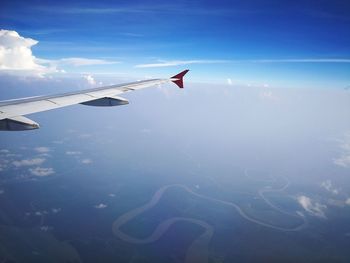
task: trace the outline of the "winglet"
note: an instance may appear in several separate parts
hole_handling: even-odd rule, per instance
[[[176,75],[172,77],[171,76],[171,81],[175,83],[179,88],[184,88],[183,82],[183,78],[189,70],[185,70]]]

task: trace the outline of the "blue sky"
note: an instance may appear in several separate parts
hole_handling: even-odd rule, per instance
[[[17,31],[19,35],[40,41],[31,48],[37,58],[55,60],[66,58],[78,58],[100,59],[119,63],[77,67],[63,66],[66,72],[87,72],[92,74],[105,73],[125,74],[136,77],[168,75],[189,67],[192,71],[190,80],[217,83],[232,83],[238,85],[268,85],[274,87],[299,87],[344,88],[350,85],[350,3],[345,1],[183,1],[8,1],[2,4],[0,13],[1,29]]]

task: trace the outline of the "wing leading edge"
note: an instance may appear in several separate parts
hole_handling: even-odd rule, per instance
[[[175,83],[179,88],[183,88],[183,76],[190,70],[185,70],[180,73],[168,79],[154,79],[115,85],[67,93],[56,95],[43,96],[20,99],[4,101],[0,101],[0,130],[16,131],[21,130],[29,130],[39,128],[39,124],[23,116],[24,115],[40,112],[63,107],[77,104],[81,104],[91,106],[115,106],[124,105],[130,103],[125,99],[118,96],[119,95],[128,92],[153,86],[171,82]]]

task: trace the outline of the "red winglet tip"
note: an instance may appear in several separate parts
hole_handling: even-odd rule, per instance
[[[172,77],[170,78],[173,79],[177,79],[172,81],[173,82],[180,88],[184,88],[183,82],[183,78],[187,73],[189,70],[187,69]]]

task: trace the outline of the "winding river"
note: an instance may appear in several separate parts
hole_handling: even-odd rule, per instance
[[[179,217],[174,217],[166,220],[159,224],[151,235],[145,238],[136,238],[126,234],[122,232],[120,228],[129,221],[149,209],[155,206],[159,201],[166,190],[172,187],[182,187],[188,189],[186,186],[178,185],[168,185],[160,188],[153,196],[149,202],[142,206],[136,208],[124,214],[115,220],[112,227],[113,232],[116,236],[125,241],[130,243],[137,244],[145,244],[157,241],[173,224],[179,221],[187,221],[199,225],[205,229],[204,233],[199,236],[191,245],[187,250],[185,262],[208,262],[208,249],[209,243],[213,235],[214,231],[213,227],[201,220],[191,218]]]
[[[303,216],[296,214],[291,214],[282,210],[269,201],[263,194],[264,192],[271,191],[282,191],[288,187],[289,182],[281,188],[276,190],[264,189],[259,191],[259,195],[268,205],[282,213],[291,216],[298,216],[302,221],[301,225],[291,228],[287,228],[274,225],[253,218],[248,215],[235,203],[209,197],[195,192],[187,186],[178,184],[168,185],[162,187],[155,192],[150,201],[143,205],[125,213],[116,219],[113,223],[112,229],[115,236],[116,236],[124,241],[135,244],[147,244],[159,240],[166,231],[174,224],[180,221],[187,221],[199,225],[205,230],[197,239],[195,239],[187,251],[185,262],[208,262],[208,249],[209,243],[214,233],[213,227],[201,220],[191,218],[179,217],[174,217],[166,220],[159,224],[150,236],[143,238],[139,238],[128,235],[121,230],[121,227],[129,221],[155,206],[156,206],[159,201],[167,190],[174,187],[181,188],[194,196],[223,205],[232,207],[238,212],[240,216],[253,223],[266,227],[282,231],[298,231],[302,229],[306,223],[305,219]]]

